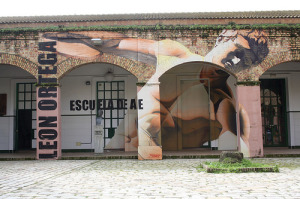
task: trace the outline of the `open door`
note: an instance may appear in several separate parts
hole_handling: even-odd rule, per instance
[[[264,146],[287,146],[287,131],[286,112],[285,79],[261,79],[261,105],[263,134]]]
[[[36,141],[34,133],[36,128],[36,88],[34,83],[17,83],[17,97],[16,101],[17,105],[16,130],[16,138],[15,142],[16,150],[25,150],[32,149],[36,148]]]
[[[32,110],[22,109],[24,110],[18,110],[18,120],[17,118],[18,126],[17,136],[18,138],[18,150],[27,150],[32,148],[31,144],[32,140]]]

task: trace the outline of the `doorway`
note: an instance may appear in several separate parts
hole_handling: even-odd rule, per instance
[[[125,109],[121,107],[118,107],[118,103],[125,100],[125,81],[98,81],[97,84],[97,102],[98,100],[97,107],[97,118],[101,118],[102,122],[98,122],[103,125],[104,133],[104,146],[106,146],[114,136],[117,128],[125,128],[120,126],[125,116]]]
[[[22,110],[18,110],[18,114],[17,112],[18,118],[18,122],[17,120],[18,126],[17,132],[18,136],[18,150],[24,150],[31,149],[31,140],[32,134],[31,136],[32,130],[32,123],[31,125],[32,117],[32,110],[24,109]]]
[[[167,110],[167,112],[163,114],[161,125],[162,137],[162,144],[163,150],[173,150],[194,149],[211,147],[211,136],[214,125],[211,120],[210,113],[211,109],[210,100],[210,83],[208,78],[195,78],[195,75],[174,75],[166,75],[160,79],[161,83],[160,87],[161,95],[161,110]]]
[[[26,150],[36,148],[35,136],[36,124],[36,90],[35,83],[17,83],[16,88],[17,95],[16,102],[17,104],[16,111],[16,150]]]
[[[286,107],[285,83],[285,79],[262,79],[260,88],[261,90],[261,106],[262,118],[263,140],[264,146],[287,146],[287,130]]]
[[[211,124],[210,119],[210,92],[209,79],[194,79],[190,78],[188,79],[180,79],[178,83],[179,85],[181,96],[177,98],[179,102],[178,107],[178,114],[181,118],[178,118],[178,131],[179,143],[178,141],[179,148],[185,149],[205,147],[210,147]]]

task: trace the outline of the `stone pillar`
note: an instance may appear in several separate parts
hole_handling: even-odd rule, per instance
[[[237,101],[239,108],[239,115],[238,119],[239,123],[239,129],[240,137],[239,144],[241,152],[243,152],[245,157],[263,157],[263,144],[262,127],[261,110],[260,89],[260,85],[250,85],[252,86],[244,85],[237,85]]]
[[[142,106],[138,110],[138,159],[143,160],[147,159],[156,160],[162,159],[161,134],[160,106],[160,102],[159,97],[160,96],[159,89],[159,82],[148,82],[141,88],[142,85],[138,85],[138,101],[142,102]]]
[[[60,159],[61,155],[61,118],[60,109],[61,111],[60,105],[61,101],[60,100],[60,86],[43,86],[41,87],[37,87],[37,91],[36,97],[37,95],[37,149],[36,151],[37,155],[37,159]]]

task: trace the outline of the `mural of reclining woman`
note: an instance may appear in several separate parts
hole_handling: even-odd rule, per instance
[[[170,134],[176,135],[176,129],[180,129],[183,135],[183,145],[190,146],[201,146],[207,141],[216,139],[227,132],[237,134],[236,115],[236,106],[234,97],[230,88],[227,83],[229,74],[224,71],[221,68],[205,65],[199,73],[199,78],[209,78],[210,87],[211,115],[205,115],[203,109],[194,107],[198,103],[205,98],[204,93],[208,86],[207,81],[201,82],[204,84],[205,90],[198,85],[193,86],[178,95],[175,87],[171,85],[173,82],[166,78],[161,83],[161,87],[160,103],[165,107],[160,106],[162,111],[164,107],[171,113],[162,120],[162,135],[164,139],[163,147],[168,144],[168,140],[172,140]],[[261,31],[252,30],[248,31],[239,31],[225,30],[219,35],[215,46],[205,57],[205,61],[217,64],[231,71],[236,72],[258,64],[268,55],[267,39],[265,33]],[[245,156],[249,155],[249,120],[248,115],[242,105],[239,105],[239,109],[241,130],[241,146]],[[179,100],[185,105],[180,107]],[[210,132],[211,125],[214,126]],[[178,111],[178,106],[181,109]]]
[[[253,30],[224,30],[217,39],[215,47],[204,57],[193,53],[186,47],[179,42],[167,39],[158,41],[143,39],[127,38],[121,34],[113,32],[103,32],[99,31],[91,32],[57,33],[46,33],[43,38],[57,41],[57,51],[66,56],[81,58],[89,58],[95,56],[101,56],[102,52],[110,53],[154,65],[156,65],[156,72],[148,82],[158,82],[161,75],[175,66],[183,63],[199,61],[206,61],[236,72],[259,64],[268,55],[267,37],[263,31]],[[147,133],[143,136],[139,135],[139,143],[150,143],[150,145],[160,145],[159,135],[161,122],[162,128],[167,127],[175,127],[174,118],[183,117],[185,114],[174,115],[171,108],[180,95],[176,91],[163,100],[157,90],[150,87],[144,87],[139,91],[139,95],[151,102],[151,106],[146,106],[139,114],[138,122],[140,127]],[[209,78],[211,89],[212,87],[210,99],[213,107],[211,120],[215,120],[219,127],[219,131],[218,136],[227,131],[236,134],[235,102],[231,90],[226,83],[228,75],[219,68],[211,67],[204,67],[199,72],[198,78]],[[239,110],[241,121],[241,136],[246,147],[248,146],[249,128],[249,120],[247,114],[241,105]],[[137,130],[128,133],[126,141],[137,148]],[[92,44],[91,38],[101,38],[104,43],[99,47]],[[208,142],[207,137],[204,136],[200,143]],[[198,112],[194,117],[205,117]],[[188,118],[179,118],[183,120],[188,120]]]
[[[237,135],[236,114],[236,105],[232,92],[227,83],[229,75],[220,68],[209,66],[205,66],[198,72],[198,78],[209,78],[210,87],[211,115],[206,114],[200,109],[197,111],[193,105],[199,103],[199,99],[193,96],[196,92],[191,91],[195,86],[187,89],[182,93],[177,92],[173,81],[163,87],[167,88],[158,93],[157,90],[145,89],[142,96],[152,95],[156,101],[153,105],[152,110],[146,110],[144,114],[139,114],[139,120],[153,132],[152,137],[158,137],[159,129],[159,124],[155,121],[161,116],[161,128],[164,129],[161,136],[168,137],[175,137],[178,129],[182,128],[182,133],[191,146],[200,146],[211,139],[216,139],[227,131]],[[218,65],[232,71],[239,71],[259,64],[268,54],[267,38],[264,32],[255,30],[243,31],[224,30],[217,39],[215,47],[205,56],[204,60]],[[185,47],[173,41],[161,41],[158,48],[165,50],[161,52],[170,52],[167,56],[166,53],[156,55],[158,61],[156,73],[149,81],[157,82],[159,77],[166,71],[179,64],[197,61],[202,61],[200,56],[192,53]],[[249,156],[249,143],[250,123],[248,115],[242,105],[239,105],[240,122],[241,132],[241,146],[245,156]],[[182,106],[174,106],[182,99],[188,97],[190,100]],[[208,129],[212,122],[216,132],[212,132],[211,138],[209,138],[209,131],[204,129]],[[171,50],[167,51],[161,45],[166,44]],[[189,128],[184,128],[181,124],[186,123]],[[162,82],[161,87],[169,81]],[[208,85],[204,83],[206,91]],[[158,139],[155,144],[160,144]]]

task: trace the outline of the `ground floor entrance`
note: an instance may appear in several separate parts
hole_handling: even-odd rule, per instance
[[[212,65],[199,62],[188,63],[177,66],[173,68],[160,77],[160,87],[161,117],[161,126],[162,146],[163,150],[179,150],[203,148],[208,148],[224,150],[237,150],[237,135],[235,103],[235,78],[224,70]]]
[[[98,81],[97,84],[97,112],[97,117],[96,119],[97,125],[102,125],[104,130],[104,134],[103,138],[104,146],[106,146],[114,136],[117,128],[121,128],[120,124],[124,128],[123,122],[125,115],[125,110],[123,107],[123,103],[125,99],[125,81]]]
[[[36,147],[36,138],[35,134],[36,128],[36,90],[35,83],[17,83],[16,86],[16,142],[16,150],[33,149],[37,148]]]
[[[286,106],[285,83],[285,79],[261,79],[261,104],[262,120],[263,138],[264,146],[287,146],[288,136],[287,127]]]

